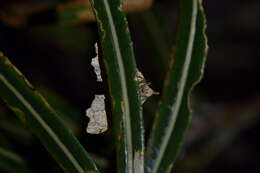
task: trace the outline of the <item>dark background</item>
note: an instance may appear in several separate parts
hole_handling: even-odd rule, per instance
[[[248,172],[255,173],[260,172],[258,147],[260,143],[258,139],[260,130],[259,118],[260,108],[260,74],[259,51],[260,29],[260,1],[255,0],[247,1],[240,0],[234,1],[227,1],[223,0],[215,1],[204,0],[204,6],[207,17],[207,31],[209,47],[209,52],[204,77],[193,93],[192,102],[194,111],[192,123],[185,141],[184,147],[174,168],[173,172],[180,173]],[[106,83],[102,84],[97,83],[93,69],[90,64],[91,58],[95,56],[94,44],[98,39],[96,23],[79,22],[75,25],[61,25],[59,19],[56,8],[60,1],[48,1],[44,2],[30,0],[26,1],[0,1],[0,49],[47,98],[56,110],[62,114],[76,134],[85,148],[97,158],[98,162],[106,172],[114,172],[115,163],[113,134],[111,129],[103,135],[97,136],[85,134],[85,130],[88,120],[84,115],[85,110],[90,106],[95,94],[105,93],[109,99]],[[169,0],[157,0],[150,9],[139,12],[128,14],[130,29],[134,45],[138,67],[155,90],[161,92],[164,77],[167,70],[168,59],[173,49],[178,18],[178,2]],[[1,102],[1,130],[7,138],[11,140],[17,152],[25,158],[32,169],[36,172],[62,172],[38,141],[27,129],[17,123],[15,116]],[[157,103],[161,96],[155,96],[146,102],[144,112],[148,136]],[[24,16],[15,14],[23,10],[20,6],[16,7],[18,2],[24,4]],[[23,129],[23,133],[11,131],[16,125]],[[35,7],[32,13],[26,12]],[[41,166],[44,159],[44,167]]]

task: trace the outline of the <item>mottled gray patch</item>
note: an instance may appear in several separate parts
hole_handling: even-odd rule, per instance
[[[142,153],[137,151],[134,153],[134,173],[144,173],[144,157]]]
[[[97,81],[100,82],[102,82],[103,81],[101,75],[101,70],[99,62],[98,51],[98,46],[96,42],[95,45],[96,57],[92,58],[91,64],[94,68],[95,73],[97,77]]]
[[[91,105],[91,107],[86,110],[86,116],[90,118],[86,131],[91,134],[98,134],[102,133],[106,131],[108,127],[107,118],[105,108],[105,104],[104,99],[105,101],[105,96],[103,95],[95,95],[95,97]]]

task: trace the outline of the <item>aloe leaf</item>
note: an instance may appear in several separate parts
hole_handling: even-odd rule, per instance
[[[0,54],[0,96],[17,115],[22,121],[28,124],[31,129],[36,135],[39,138],[41,142],[54,158],[66,172],[71,173],[85,173],[89,172],[93,173],[98,171],[92,160],[90,159],[88,154],[80,144],[76,138],[62,120],[58,117],[54,111],[45,100],[32,86],[25,78],[3,54]]]
[[[22,158],[17,154],[14,151],[11,145],[7,139],[0,133],[0,170],[1,170],[8,173],[30,173],[30,171],[26,163],[23,158]]]
[[[191,90],[199,81],[202,75],[207,52],[207,43],[205,33],[205,17],[202,6],[200,1],[196,0],[181,0],[181,9],[180,20],[176,44],[176,48],[173,61],[170,65],[170,69],[164,85],[163,96],[155,122],[154,127],[148,147],[146,158],[146,173],[162,173],[170,171],[180,149],[183,137],[191,118],[188,102]]]
[[[106,68],[109,84],[112,106],[112,110],[114,121],[114,127],[116,135],[118,166],[118,172],[122,173],[127,172],[139,172],[143,172],[144,137],[143,121],[142,116],[142,108],[138,92],[138,85],[135,79],[137,72],[136,64],[133,51],[133,44],[131,40],[126,17],[122,12],[120,0],[93,0],[91,1],[96,18],[98,24],[102,48],[103,48],[104,62]]]

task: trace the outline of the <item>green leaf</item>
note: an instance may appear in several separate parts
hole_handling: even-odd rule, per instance
[[[0,135],[0,170],[4,171],[8,173],[30,173],[30,171],[26,163],[20,156],[15,153],[14,152],[11,145],[9,143],[7,139],[1,134]]]
[[[118,172],[122,173],[127,172],[139,172],[143,172],[144,137],[143,121],[142,116],[142,108],[138,94],[139,88],[136,80],[135,79],[137,72],[132,43],[129,32],[127,19],[121,10],[120,0],[93,0],[91,1],[98,25],[100,33],[101,43],[103,49],[104,61],[107,73],[109,84],[112,106],[112,110],[114,121],[114,127],[116,135],[118,166]]]
[[[181,9],[180,20],[176,44],[176,48],[174,56],[174,59],[170,65],[170,69],[164,85],[163,97],[159,109],[159,111],[155,120],[155,124],[148,147],[146,158],[146,173],[163,173],[170,171],[180,149],[183,137],[191,118],[188,102],[191,90],[200,80],[203,72],[207,51],[207,43],[205,33],[205,17],[201,3],[197,0],[181,0]]]
[[[11,63],[7,58],[0,54],[0,96],[8,105],[18,116],[21,120],[29,125],[31,129],[54,158],[66,172],[73,173],[85,173],[89,172],[93,173],[98,171],[92,160],[89,157],[87,153],[72,133],[45,100],[32,86],[18,70]]]

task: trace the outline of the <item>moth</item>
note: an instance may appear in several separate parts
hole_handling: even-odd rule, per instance
[[[135,80],[137,81],[139,88],[139,95],[141,102],[141,104],[145,104],[144,103],[147,99],[153,95],[156,95],[160,93],[156,92],[149,87],[150,83],[147,82],[142,73],[138,70],[137,71],[137,72],[135,76]]]

